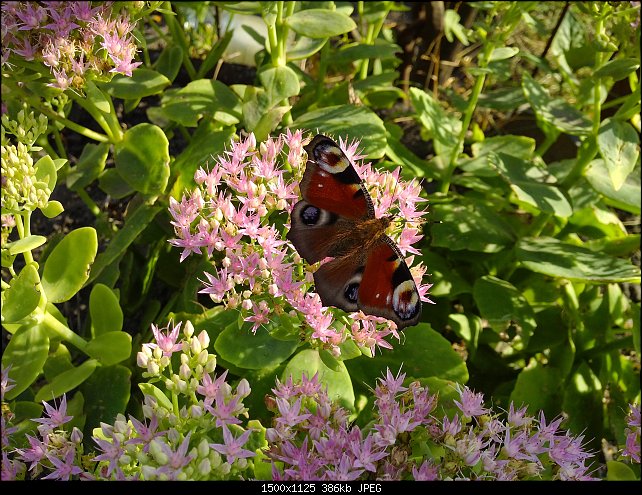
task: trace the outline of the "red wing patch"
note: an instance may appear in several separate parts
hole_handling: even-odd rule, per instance
[[[421,311],[421,301],[414,281],[406,263],[392,247],[385,241],[375,247],[368,255],[358,292],[358,305],[366,313],[384,317],[393,320],[399,328],[413,325],[418,322]]]
[[[346,184],[341,182],[334,176],[312,163],[308,162],[305,173],[300,185],[301,192],[304,199],[315,206],[347,218],[357,219],[367,217],[369,208],[365,195],[360,183]]]

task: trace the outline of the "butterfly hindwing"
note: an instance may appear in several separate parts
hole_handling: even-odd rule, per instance
[[[300,184],[300,188],[303,199],[317,207],[346,218],[356,219],[367,218],[374,218],[374,210],[371,199],[356,171],[344,153],[334,141],[324,135],[318,135],[305,147],[308,157],[305,171]]]
[[[329,256],[335,257],[344,255],[355,243],[349,234],[352,230],[353,221],[342,218],[336,214],[319,208],[302,199],[295,205],[291,214],[291,226],[286,238],[291,241],[299,253],[308,263],[313,264]]]
[[[347,312],[354,312],[359,310],[358,301],[358,293],[363,271],[363,261],[362,257],[356,256],[345,256],[325,263],[314,273],[315,289],[321,299],[323,306],[332,306],[340,308]]]
[[[364,313],[384,317],[394,321],[399,329],[417,324],[421,313],[421,303],[418,291],[409,269],[397,247],[390,238],[383,236],[381,241],[368,254],[358,291],[358,306]]]

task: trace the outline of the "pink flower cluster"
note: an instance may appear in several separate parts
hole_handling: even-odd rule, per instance
[[[24,61],[40,61],[50,69],[54,81],[48,85],[64,90],[71,88],[82,89],[88,74],[98,76],[107,72],[118,73],[131,76],[132,70],[142,63],[133,61],[137,50],[131,32],[134,27],[125,15],[113,13],[114,4],[107,2],[93,9],[89,1],[68,2],[51,1],[47,2],[2,2],[2,54],[1,63],[3,68],[11,67],[15,64],[21,67],[25,64],[12,57],[18,57]]]
[[[640,464],[641,460],[641,413],[640,404],[629,404],[629,413],[626,418],[627,428],[625,429],[626,437],[625,447],[623,450],[622,455],[630,458],[632,462]]]
[[[562,418],[547,423],[542,412],[537,419],[526,414],[526,408],[516,410],[511,402],[506,421],[483,406],[483,395],[464,387],[457,387],[459,399],[450,404],[415,381],[404,386],[405,373],[394,376],[388,369],[386,376],[380,379],[374,391],[375,406],[372,420],[366,430],[348,423],[348,411],[330,402],[316,375],[311,380],[304,376],[300,382],[295,383],[291,378],[284,383],[277,382],[273,397],[268,398],[268,405],[275,414],[272,427],[265,432],[269,447],[267,455],[273,462],[273,480],[418,480],[423,481],[457,479],[504,480],[537,479],[582,480],[592,479],[586,465],[592,456],[583,446],[583,436],[574,436],[558,429]],[[451,412],[440,420],[436,416],[437,407]],[[453,403],[459,411],[453,414]]]
[[[170,243],[182,249],[181,261],[191,254],[206,255],[211,258],[214,265],[213,273],[205,273],[204,289],[199,292],[209,295],[215,303],[222,303],[228,308],[238,308],[252,325],[253,332],[281,316],[292,319],[293,334],[299,335],[303,329],[308,340],[339,355],[339,346],[349,338],[373,354],[376,347],[392,347],[383,337],[392,334],[399,339],[394,322],[356,312],[350,319],[336,317],[340,312],[322,307],[319,296],[309,290],[313,283],[312,272],[285,237],[292,208],[299,198],[297,186],[305,168],[304,137],[301,131],[288,132],[274,139],[270,138],[258,147],[253,134],[232,144],[231,149],[217,158],[210,170],[200,168],[194,176],[198,186],[191,194],[183,196],[180,202],[170,198],[170,211],[176,236]],[[406,183],[399,179],[399,169],[392,173],[374,171],[369,164],[361,164],[362,157],[356,154],[357,142],[349,145],[340,140],[341,147],[353,163],[371,192],[378,216],[389,213],[394,204],[403,222],[395,222],[389,235],[398,241],[401,252],[420,253],[413,245],[423,237],[419,233],[422,211],[417,211],[416,205],[424,200],[419,197],[420,187],[416,181]],[[426,294],[430,286],[420,283],[426,267],[418,265],[411,268],[423,300],[428,301]],[[414,256],[407,260],[411,267]]]

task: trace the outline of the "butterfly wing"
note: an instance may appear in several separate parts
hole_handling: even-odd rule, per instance
[[[382,236],[381,241],[368,254],[358,289],[358,306],[364,313],[384,317],[393,321],[397,324],[398,329],[417,324],[421,313],[421,301],[416,285],[408,267],[402,255],[393,241],[386,236]]]
[[[370,197],[360,177],[346,156],[334,141],[324,135],[318,135],[305,147],[308,157],[305,171],[300,184],[300,188],[303,199],[317,207],[345,218],[356,219],[374,218],[374,208]]]
[[[335,142],[323,135],[318,135],[305,147],[308,157],[304,174],[300,184],[300,188],[303,199],[294,206],[291,217],[291,227],[286,237],[291,241],[301,256],[309,263],[315,263],[329,256],[340,257],[356,245],[356,240],[350,235],[354,230],[355,222],[361,219],[374,218],[374,210],[371,199],[354,167]]]

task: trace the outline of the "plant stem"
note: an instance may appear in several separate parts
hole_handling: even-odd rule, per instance
[[[78,335],[58,320],[50,313],[45,311],[43,317],[42,323],[47,329],[52,331],[58,335],[64,340],[70,343],[78,349],[86,353],[87,343],[83,338]]]
[[[101,212],[99,207],[97,205],[89,195],[83,188],[80,188],[75,191],[81,199],[86,205],[94,216],[99,216]]]
[[[463,148],[466,134],[474,113],[477,103],[485,82],[486,75],[482,72],[477,79],[473,88],[467,109],[464,115],[464,119],[460,133],[456,145],[453,149],[450,156],[447,169],[440,187],[440,192],[446,195],[449,189],[453,173],[457,163],[457,159],[459,154]],[[486,67],[490,53],[494,50],[494,45],[490,43],[485,46],[484,51],[480,58],[479,66],[482,68]]]

